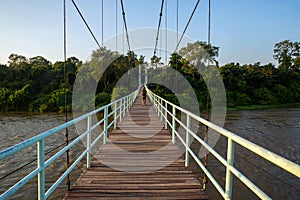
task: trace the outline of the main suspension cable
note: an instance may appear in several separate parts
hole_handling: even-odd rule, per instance
[[[164,2],[164,0],[162,0],[161,7],[159,15],[159,19],[157,31],[156,38],[155,46],[154,51],[154,58],[156,55],[156,51],[159,38],[160,26],[161,24],[162,14]]]
[[[174,51],[175,52],[177,51],[180,44],[187,29],[196,10],[201,0],[197,0],[197,2],[189,19],[181,36],[178,42]]]
[[[124,9],[123,0],[120,0],[121,4],[123,18],[124,28],[125,26],[126,35],[128,46],[129,51],[131,51],[129,39],[127,26],[126,21],[126,19]]]
[[[73,4],[80,16],[83,21],[88,29],[94,40],[98,46],[100,49],[101,47],[98,41],[92,31],[84,17],[80,11],[78,7],[74,1],[75,0],[71,0]]]

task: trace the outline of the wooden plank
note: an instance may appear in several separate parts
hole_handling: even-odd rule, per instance
[[[122,120],[118,125],[117,129],[110,132],[107,144],[103,145],[93,157],[91,162],[92,167],[81,174],[77,181],[63,199],[131,199],[208,199],[202,189],[201,185],[195,177],[190,169],[184,167],[184,160],[177,146],[171,144],[171,137],[169,131],[163,129],[164,124],[156,114],[148,98],[146,106],[141,106],[141,100],[139,96],[130,110]],[[168,157],[177,157],[174,161],[170,162]],[[150,169],[161,166],[162,167],[155,170]],[[155,152],[161,151],[159,154]],[[118,170],[118,168],[125,170]]]

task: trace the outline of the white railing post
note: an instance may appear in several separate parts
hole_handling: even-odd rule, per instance
[[[162,103],[162,99],[159,99],[159,107],[160,117],[160,121],[162,121],[163,120],[162,115],[162,110],[163,108]]]
[[[157,96],[156,99],[157,97],[157,112],[159,118],[160,112],[160,100]]]
[[[132,97],[128,96],[128,111],[129,111],[131,104],[131,98]]]
[[[157,96],[156,98],[154,95],[153,100],[155,107],[155,111],[158,112],[157,98]]]
[[[128,95],[126,98],[127,103],[126,108],[126,112],[130,111],[129,110],[130,104],[130,99]]]
[[[108,125],[108,107],[106,106],[104,110],[104,133],[103,140],[103,144],[106,144],[107,140],[107,139],[108,129],[107,131],[108,127],[107,129]]]
[[[38,199],[40,200],[44,200],[45,198],[45,177],[44,160],[44,139],[43,139],[37,142],[37,157],[38,155],[37,166],[38,168],[42,168],[42,169],[38,174]]]
[[[117,121],[117,102],[115,102],[114,105],[114,129],[116,129]]]
[[[159,107],[158,98],[159,97],[155,96],[156,108],[157,113],[158,111],[158,117],[159,115]]]
[[[172,107],[172,141],[174,145],[176,142],[176,133],[175,135],[176,127],[176,123],[175,119],[176,115],[176,110],[173,104]]]
[[[185,167],[188,167],[189,165],[189,151],[188,151],[190,147],[189,148],[190,144],[190,132],[189,134],[190,126],[190,117],[188,113],[187,115],[187,120],[186,124],[187,128],[186,133],[186,145],[185,160]]]
[[[130,107],[132,107],[134,100],[134,94],[130,96]]]
[[[119,120],[121,123],[122,119],[122,99],[120,100],[119,111],[119,117],[120,119]]]
[[[227,158],[226,176],[225,189],[225,199],[232,199],[232,180],[233,176],[230,170],[229,171],[229,166],[233,166],[234,160],[234,147],[235,145],[234,140],[233,142],[231,138],[228,138]]]
[[[164,111],[165,117],[165,129],[167,129],[167,124],[168,126],[167,122],[168,118],[167,117],[167,106],[168,108],[167,104],[168,105],[166,101],[165,102],[165,113]]]
[[[87,132],[88,130],[87,139],[87,168],[90,168],[91,166],[91,133],[92,119],[92,115],[90,115],[89,117],[88,115],[87,122]]]
[[[126,109],[126,98],[122,98],[124,99],[124,100],[123,104],[124,102],[123,109],[123,117],[125,117]]]

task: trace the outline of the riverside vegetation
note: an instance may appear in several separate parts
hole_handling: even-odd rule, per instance
[[[21,55],[13,54],[9,56],[8,64],[0,64],[0,111],[23,111],[46,112],[60,112],[64,111],[64,107],[65,89],[67,96],[67,109],[71,110],[72,91],[76,76],[81,71],[85,71],[85,78],[97,82],[98,86],[96,92],[94,101],[97,107],[104,105],[121,95],[130,92],[123,88],[118,88],[113,95],[112,92],[117,82],[125,73],[141,64],[145,63],[144,56],[138,56],[132,51],[124,55],[109,50],[105,48],[101,48],[92,52],[91,60],[84,63],[75,57],[71,57],[66,60],[66,83],[64,80],[64,62],[60,61],[53,63],[41,56],[30,58]],[[259,62],[252,64],[241,65],[238,63],[229,63],[218,68],[223,80],[225,86],[227,99],[227,106],[231,108],[242,106],[261,105],[273,105],[293,103],[300,103],[300,43],[287,40],[275,44],[274,49],[274,57],[278,62],[278,67],[271,63],[262,66]],[[169,63],[169,67],[175,69],[183,75],[193,87],[198,99],[200,108],[205,110],[209,97],[208,91],[202,76],[194,66],[208,59],[218,64],[217,60],[219,48],[214,46],[210,46],[203,42],[198,41],[179,50],[179,54],[173,53],[170,58]],[[173,93],[162,86],[156,85],[151,87],[155,92],[173,102],[176,102],[176,98]],[[99,75],[95,72],[104,65],[105,61],[99,61],[104,57],[113,58],[114,62],[110,63],[99,80]],[[160,58],[152,56],[151,61],[154,70],[160,63]],[[203,48],[210,55],[208,57],[203,56]]]

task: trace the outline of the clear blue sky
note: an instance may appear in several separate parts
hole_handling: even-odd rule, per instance
[[[264,63],[275,62],[272,57],[274,44],[285,39],[290,39],[294,41],[300,41],[300,0],[211,0],[212,8],[211,43],[220,47],[219,61],[222,65],[231,62],[238,62],[242,64],[258,62]],[[1,0],[0,5],[0,63],[6,63],[10,54],[15,53],[23,55],[29,58],[40,54],[52,62],[63,59],[63,0],[50,0],[46,1],[36,0]],[[73,6],[70,0],[67,0],[67,10],[68,38],[67,55],[77,57],[84,61],[88,59],[91,52],[97,47]],[[161,0],[123,0],[125,8],[128,30],[146,27],[157,27]],[[101,44],[101,0],[75,0],[96,36]],[[207,41],[207,0],[202,0],[186,34],[195,40]],[[104,0],[104,40],[111,38],[115,35],[115,0]],[[197,0],[179,0],[179,31],[182,31]],[[166,0],[168,12],[168,29],[176,30],[176,0]],[[118,0],[118,34],[123,31],[120,5],[120,1]],[[163,18],[161,27],[165,27],[165,18]],[[155,40],[151,37],[154,46]]]

